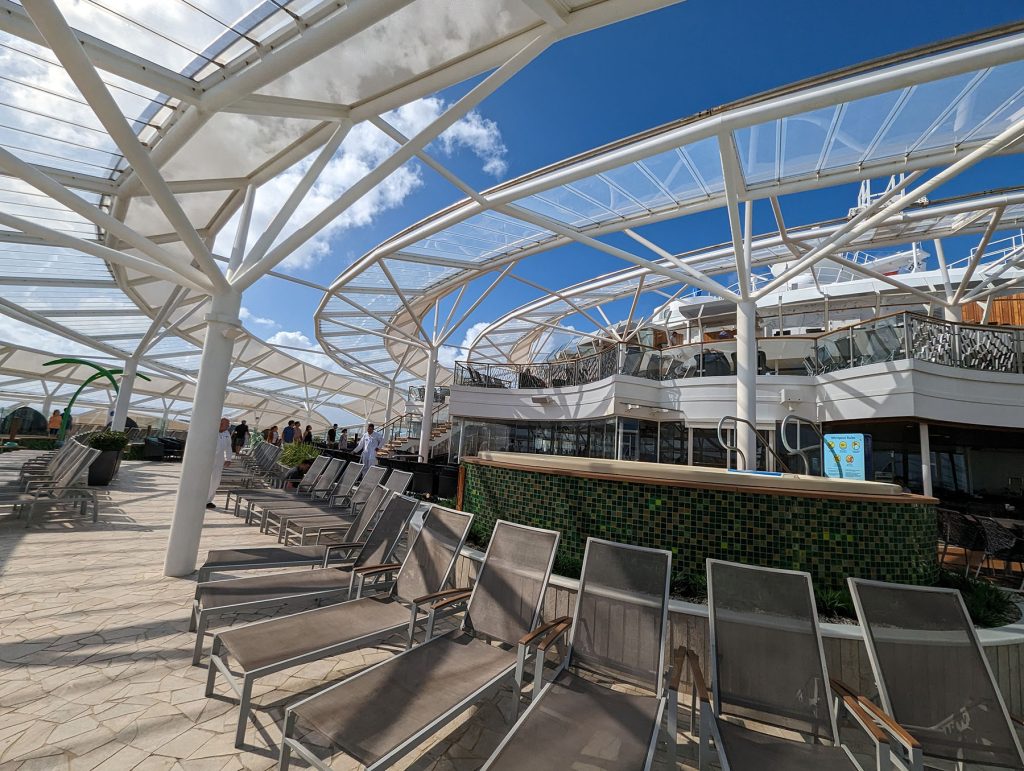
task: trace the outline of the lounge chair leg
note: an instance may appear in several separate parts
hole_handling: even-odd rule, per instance
[[[290,766],[290,758],[291,748],[287,741],[291,732],[294,728],[296,718],[294,713],[289,708],[285,714],[282,739],[278,767],[279,771],[284,771]]]
[[[218,667],[215,662],[219,660],[220,642],[220,638],[215,636],[208,666],[208,672],[206,685],[204,693],[205,697],[211,697],[215,691],[215,686]]]
[[[190,617],[188,632],[195,632],[197,628],[198,613],[199,613],[197,606],[194,601]],[[197,579],[198,584],[202,582],[201,580]],[[200,576],[202,575],[202,571],[200,569]]]
[[[243,680],[240,698],[238,723],[236,728],[235,747],[240,749],[244,746],[244,742],[251,702],[251,694],[253,683],[252,677],[246,675]]]
[[[705,771],[709,766],[711,758],[710,737],[711,733],[710,716],[705,714],[705,711],[702,705],[700,717],[700,728],[699,745],[698,766],[701,771]]]
[[[205,632],[208,625],[208,620],[205,615],[200,609],[198,616],[196,627],[196,637],[193,654],[192,663],[193,666],[199,666],[201,661]]]
[[[678,726],[678,694],[674,691],[669,691],[667,703],[667,749],[669,761],[669,767],[673,769],[677,768]]]

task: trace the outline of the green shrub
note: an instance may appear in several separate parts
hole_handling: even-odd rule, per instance
[[[311,461],[320,455],[320,450],[311,445],[299,443],[293,443],[285,446],[282,451],[277,461],[285,466],[292,467],[297,466],[304,461]]]
[[[560,549],[556,555],[553,566],[553,574],[569,578],[579,578],[582,571],[582,560],[564,553]]]
[[[940,571],[938,586],[959,590],[969,614],[975,625],[981,627],[995,627],[1017,622],[1020,618],[1019,609],[1010,593],[989,582],[949,571]]]
[[[857,619],[851,595],[847,589],[821,589],[815,588],[815,601],[819,617],[835,617]]]
[[[671,594],[691,601],[702,602],[707,599],[707,577],[705,571],[694,571],[689,573],[679,572],[673,575],[670,588]]]
[[[107,431],[106,430],[91,434],[88,439],[87,442],[90,447],[104,451],[119,451],[124,449],[129,443],[128,435],[124,432],[114,431]]]

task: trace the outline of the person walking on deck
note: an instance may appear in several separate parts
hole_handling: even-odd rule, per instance
[[[62,418],[61,410],[54,410],[48,421],[48,431],[50,436],[57,436],[58,433],[61,426]]]
[[[363,471],[363,476],[368,471],[370,467],[377,464],[377,452],[384,440],[383,434],[379,432],[375,432],[373,424],[368,424],[366,433],[364,433],[354,450],[355,453],[360,454]]]
[[[295,439],[295,434],[296,430],[294,426],[293,421],[289,420],[286,427],[283,430],[281,438],[284,444],[291,444]]]
[[[221,481],[223,469],[231,464],[232,452],[232,441],[229,429],[230,423],[227,418],[221,418],[219,428],[210,483],[208,501],[206,509],[215,509],[214,498]]]

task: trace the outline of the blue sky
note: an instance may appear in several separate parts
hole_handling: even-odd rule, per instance
[[[691,0],[685,3],[564,41],[551,48],[481,105],[478,113],[500,133],[506,168],[499,177],[485,172],[480,156],[462,148],[441,159],[467,182],[482,188],[636,132],[788,83],[895,52],[1019,19],[1024,6],[1017,0],[975,0],[970,3],[942,0],[926,3],[896,3],[873,0],[858,3],[744,2],[737,0]],[[330,251],[311,266],[289,271],[314,281],[329,283],[354,259],[397,232],[462,196],[428,169],[419,168],[419,185],[406,195],[399,206],[379,212],[370,224],[347,229],[331,238]],[[266,279],[247,292],[244,303],[254,315],[274,320],[277,326],[248,324],[266,337],[275,331],[295,331],[313,339],[312,314],[320,294]],[[625,266],[621,261],[578,246],[557,250],[551,259],[527,261],[516,272],[555,288]],[[666,249],[681,251],[729,239],[725,213],[718,210],[645,229]],[[797,224],[843,215],[856,199],[856,186],[843,186],[786,201],[786,219]],[[985,163],[940,190],[938,197],[1019,183],[1024,166],[1018,157]],[[512,284],[481,305],[465,326],[490,319],[535,296],[532,290]],[[755,207],[755,230],[775,229],[768,205]],[[470,81],[437,95],[449,103],[465,93],[476,81]]]

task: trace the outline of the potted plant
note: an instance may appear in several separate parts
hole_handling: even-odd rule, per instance
[[[128,436],[125,432],[111,431],[101,431],[91,435],[87,441],[89,446],[101,451],[91,464],[88,473],[88,485],[93,486],[107,486],[115,476],[119,467],[124,448],[129,444]]]

